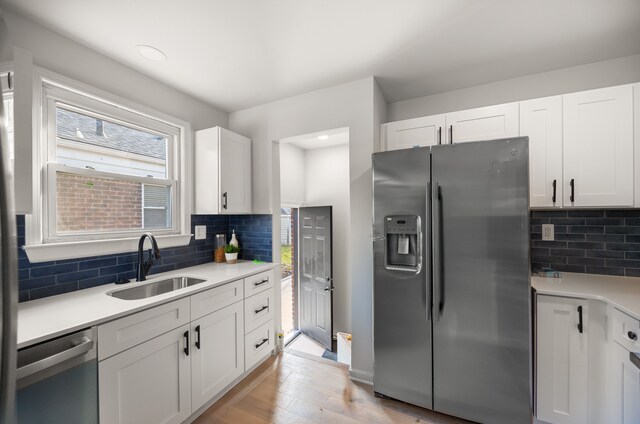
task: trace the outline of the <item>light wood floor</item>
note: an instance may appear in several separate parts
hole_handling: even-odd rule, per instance
[[[366,423],[386,423],[461,424],[467,422],[396,401],[376,399],[370,386],[352,382],[349,378],[348,368],[344,365],[321,358],[316,358],[303,354],[284,353],[270,358],[197,419],[193,424],[208,424],[219,423],[232,424],[265,423],[310,424],[343,423],[347,424]]]

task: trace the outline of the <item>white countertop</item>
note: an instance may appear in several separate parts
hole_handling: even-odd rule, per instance
[[[531,277],[531,285],[536,289],[538,294],[572,297],[601,300],[610,304],[617,309],[640,320],[640,278],[572,273],[562,273],[562,278]]]
[[[273,269],[276,264],[271,263],[257,264],[250,261],[238,261],[237,265],[210,263],[149,276],[145,283],[134,282],[122,285],[109,284],[19,304],[18,317],[18,349],[94,325],[102,323],[205,290],[235,280],[257,273]],[[200,284],[140,300],[123,300],[105,294],[110,291],[127,288],[179,275],[208,280]]]

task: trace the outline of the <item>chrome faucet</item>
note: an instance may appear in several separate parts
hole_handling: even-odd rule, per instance
[[[155,238],[151,233],[146,233],[141,236],[139,241],[138,248],[138,261],[137,268],[136,281],[146,281],[146,276],[150,270],[154,262],[154,259],[160,259],[160,254],[158,246]],[[144,243],[146,238],[150,239],[153,248],[149,250],[148,260],[145,262],[143,262],[144,250]]]

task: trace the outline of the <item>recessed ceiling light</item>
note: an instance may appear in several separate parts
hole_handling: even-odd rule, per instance
[[[327,135],[321,135],[317,137],[319,140],[326,140],[330,137]]]
[[[151,46],[145,45],[137,45],[136,48],[140,54],[140,55],[149,60],[156,61],[167,61],[167,56],[163,52],[156,48]]]

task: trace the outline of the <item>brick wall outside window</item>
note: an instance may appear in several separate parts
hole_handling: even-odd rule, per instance
[[[121,230],[142,228],[142,183],[105,178],[91,177],[58,172],[57,179],[57,232],[66,232],[96,230]]]

